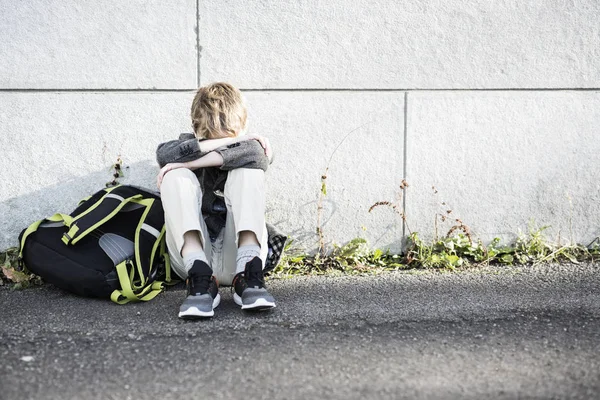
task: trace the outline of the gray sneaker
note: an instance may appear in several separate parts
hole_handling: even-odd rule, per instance
[[[214,309],[220,304],[220,296],[218,292],[218,285],[212,273],[212,269],[204,261],[196,260],[190,270],[186,281],[187,291],[187,296],[180,308],[178,316],[185,319],[194,319],[205,318],[214,316]]]
[[[246,264],[245,271],[237,274],[233,280],[234,293],[233,297],[235,302],[244,310],[266,310],[276,307],[275,300],[265,287],[262,269],[262,260],[258,257],[256,257]]]

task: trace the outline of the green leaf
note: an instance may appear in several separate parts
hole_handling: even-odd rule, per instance
[[[380,249],[376,249],[373,254],[373,259],[376,260],[380,259],[383,254],[383,251]]]
[[[15,283],[20,283],[28,281],[30,279],[29,275],[23,272],[19,271],[16,270],[8,265],[6,265],[1,267],[2,273],[10,280]]]
[[[323,195],[327,195],[327,190],[325,182],[322,182],[321,191],[321,192]]]
[[[446,255],[445,258],[449,265],[454,266],[460,265],[462,260],[461,258],[456,255]]]
[[[575,264],[579,264],[579,262],[576,257],[572,254],[571,254],[567,251],[565,251],[562,255],[568,259],[573,263]]]

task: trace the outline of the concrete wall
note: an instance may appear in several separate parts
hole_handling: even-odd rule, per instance
[[[323,2],[312,0],[278,1],[149,0],[92,2],[37,0],[25,2],[0,1],[0,249],[16,244],[16,234],[32,221],[58,211],[71,211],[78,199],[102,187],[110,178],[109,169],[119,154],[127,167],[125,181],[152,187],[155,174],[154,150],[157,144],[190,129],[189,108],[195,87],[217,80],[229,81],[243,89],[249,106],[250,131],[270,136],[277,156],[269,172],[268,218],[306,247],[314,249],[320,177],[329,164],[328,187],[323,218],[326,239],[341,243],[358,236],[367,237],[373,245],[398,249],[403,232],[418,231],[427,236],[434,235],[436,214],[452,213],[486,241],[498,235],[509,240],[533,218],[552,235],[587,243],[600,234],[600,171],[598,129],[600,122],[600,4],[595,0],[473,1],[469,2],[366,0]],[[407,215],[407,226],[388,208],[367,209],[379,200],[397,201]],[[439,221],[437,231],[444,234],[453,224]],[[403,178],[410,184],[402,199],[399,184]]]

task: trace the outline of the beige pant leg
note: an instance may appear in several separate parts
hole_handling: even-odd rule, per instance
[[[211,261],[211,246],[207,228],[201,214],[202,192],[196,175],[188,169],[181,168],[167,172],[164,177],[160,189],[163,208],[165,212],[166,238],[172,269],[181,279],[187,278],[187,271],[181,253],[184,242],[183,234],[189,231],[200,231],[200,237],[207,259]]]
[[[242,168],[229,171],[224,192],[227,209],[227,221],[224,230],[220,261],[222,262],[217,278],[221,284],[230,285],[235,275],[239,232],[247,230],[254,232],[258,238],[261,248],[260,256],[263,262],[263,267],[268,254],[268,246],[267,241],[268,235],[265,222],[265,180],[264,171],[255,169],[247,169]]]

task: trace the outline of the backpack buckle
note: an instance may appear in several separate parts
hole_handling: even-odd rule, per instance
[[[68,233],[68,232],[63,233],[62,242],[68,245],[71,242],[72,238]]]
[[[67,245],[69,245],[79,230],[79,227],[77,226],[77,222],[76,222],[72,224],[67,232],[63,233],[62,242],[66,244]]]

